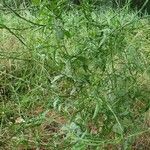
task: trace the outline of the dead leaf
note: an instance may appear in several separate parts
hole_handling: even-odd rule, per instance
[[[15,123],[19,124],[25,122],[25,121],[22,117],[18,117],[15,121]]]

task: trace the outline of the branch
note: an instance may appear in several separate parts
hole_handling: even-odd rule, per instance
[[[40,24],[33,22],[32,21],[27,19],[20,15],[13,9],[4,2],[4,6],[5,6],[11,11],[18,17],[23,20],[34,25],[39,26],[45,27],[47,25],[41,24]]]
[[[28,48],[28,47],[18,35],[13,32],[10,28],[3,24],[0,24],[0,28],[6,29],[7,30],[19,40],[22,44]]]

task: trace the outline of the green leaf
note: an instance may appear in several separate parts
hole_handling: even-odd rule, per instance
[[[113,132],[117,133],[121,135],[124,134],[121,132],[123,132],[121,128],[117,122],[113,127],[112,131],[113,129]]]
[[[42,0],[32,0],[32,4],[35,5],[39,5],[41,1]]]
[[[71,36],[70,32],[64,29],[64,33],[67,38],[70,38]]]
[[[64,33],[62,29],[58,28],[56,30],[56,35],[57,39],[62,40],[64,37]]]
[[[62,78],[64,76],[61,74],[56,76],[55,76],[53,80],[51,81],[52,85],[55,81],[56,82]]]
[[[99,104],[96,104],[96,105],[93,117],[91,118],[94,119],[96,117],[99,111]]]

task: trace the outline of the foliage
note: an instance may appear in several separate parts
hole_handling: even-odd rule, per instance
[[[33,148],[40,149],[71,149],[75,150],[98,149],[105,149],[121,147],[124,149],[131,148],[134,144],[136,137],[149,133],[148,121],[145,116],[149,109],[150,91],[149,83],[150,79],[149,61],[150,33],[149,18],[145,20],[146,15],[142,18],[136,15],[140,12],[132,12],[126,7],[116,10],[109,7],[106,9],[97,9],[88,3],[84,3],[80,6],[69,3],[65,0],[55,0],[50,3],[47,1],[33,1],[36,11],[26,9],[18,12],[6,4],[8,13],[5,12],[0,14],[0,24],[1,34],[0,39],[1,43],[0,50],[0,111],[0,119],[1,125],[0,129],[1,137],[0,144],[3,149],[11,149],[16,146],[16,149],[29,149]]]

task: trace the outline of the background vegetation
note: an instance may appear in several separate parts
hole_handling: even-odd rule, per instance
[[[80,1],[80,4],[74,1],[62,0],[44,1],[36,0],[29,1],[25,0],[9,0],[0,2],[0,145],[1,149],[27,150],[35,149],[43,150],[50,149],[58,150],[60,149],[71,150],[130,149],[149,149],[150,145],[150,113],[149,111],[150,103],[150,34],[149,1],[141,1],[140,7],[136,5],[132,6],[134,1],[120,4],[121,1],[115,1],[110,3],[103,0],[96,1]]]

